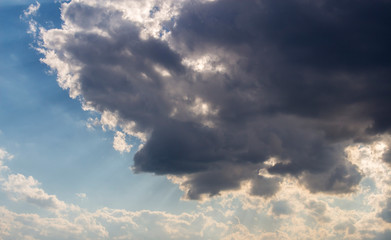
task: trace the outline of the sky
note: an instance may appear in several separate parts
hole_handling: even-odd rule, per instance
[[[2,0],[0,7],[0,239],[322,239],[391,239],[391,113],[388,108],[391,101],[391,45],[391,3],[387,0],[330,0],[326,1],[224,0],[119,0],[19,1]]]

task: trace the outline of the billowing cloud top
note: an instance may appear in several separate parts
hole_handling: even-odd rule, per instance
[[[366,142],[375,140],[379,135],[390,133],[391,117],[388,105],[391,101],[391,49],[390,45],[391,5],[387,0],[365,1],[348,0],[314,1],[293,0],[287,1],[264,0],[252,1],[221,0],[217,1],[94,1],[78,0],[62,4],[62,29],[41,30],[43,61],[57,72],[60,86],[69,90],[71,97],[79,97],[85,108],[97,111],[110,118],[111,127],[119,126],[125,134],[137,136],[145,142],[134,158],[133,171],[173,175],[180,180],[188,198],[197,199],[204,195],[216,195],[222,191],[240,188],[241,183],[250,181],[252,185],[251,194],[268,197],[278,191],[281,179],[287,175],[297,177],[303,186],[313,192],[346,193],[354,190],[362,175],[354,164],[346,160],[343,149],[353,142]],[[275,205],[275,211],[284,214],[291,210],[282,202]],[[123,133],[119,133],[122,151],[129,151]]]

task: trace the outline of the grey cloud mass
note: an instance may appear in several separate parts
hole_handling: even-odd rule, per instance
[[[66,38],[61,45],[44,47],[55,52],[58,59],[80,65],[78,72],[81,97],[98,111],[116,112],[123,120],[135,122],[137,131],[149,132],[149,136],[142,149],[135,154],[133,171],[186,176],[187,198],[198,199],[203,193],[212,196],[224,190],[238,189],[243,181],[252,181],[251,195],[272,196],[279,188],[279,179],[259,176],[259,169],[265,169],[276,177],[288,175],[296,177],[312,192],[344,193],[353,191],[362,177],[356,166],[347,161],[343,150],[349,143],[371,141],[381,134],[388,134],[391,127],[391,113],[388,106],[391,101],[391,31],[391,2],[386,0],[364,1],[349,0],[313,1],[296,0],[282,1],[268,0],[250,1],[220,0],[211,2],[192,1],[184,2],[177,15],[161,23],[161,37],[141,38],[143,28],[137,23],[126,18],[123,11],[75,2],[63,5],[63,19],[76,30],[68,33],[65,27],[60,31]],[[185,62],[210,57],[201,69]],[[160,9],[157,2],[150,15],[151,20]],[[271,157],[278,160],[273,166],[264,163]]]
[[[274,195],[279,189],[279,185],[280,181],[278,178],[266,178],[262,176],[257,176],[252,180],[252,184],[251,193],[253,195],[266,197],[270,197]]]

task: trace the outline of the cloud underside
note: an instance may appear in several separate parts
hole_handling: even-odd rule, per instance
[[[345,159],[344,148],[354,142],[372,142],[380,135],[388,134],[391,126],[391,116],[388,104],[391,100],[391,80],[390,43],[391,7],[389,1],[319,1],[311,2],[298,0],[284,1],[220,1],[147,1],[142,8],[135,2],[112,1],[105,3],[90,1],[78,1],[62,4],[63,25],[61,29],[41,30],[43,61],[57,72],[60,86],[69,90],[72,97],[80,97],[85,105],[96,111],[115,113],[122,122],[132,122],[135,131],[147,133],[148,137],[142,149],[135,154],[133,168],[135,172],[150,172],[161,175],[168,174],[183,178],[182,185],[187,189],[187,198],[198,199],[203,195],[215,195],[224,190],[238,189],[244,181],[251,181],[253,195],[272,196],[279,188],[279,183],[284,176],[293,176],[312,192],[345,193],[353,191],[362,177],[356,166]],[[125,143],[118,146],[124,151],[130,151]],[[281,204],[281,215],[288,210]]]

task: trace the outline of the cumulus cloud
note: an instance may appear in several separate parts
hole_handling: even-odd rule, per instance
[[[2,190],[10,195],[11,199],[15,201],[25,201],[43,208],[56,211],[61,211],[66,209],[67,205],[62,201],[58,200],[56,196],[47,194],[44,190],[39,187],[40,183],[31,176],[27,177],[21,174],[9,174],[7,181],[2,183]]]
[[[2,206],[0,206],[0,213],[2,217],[0,220],[0,237],[5,240],[18,239],[43,239],[41,240],[58,239],[60,240],[65,239],[107,239],[107,233],[103,227],[99,225],[87,224],[81,221],[77,222],[72,219],[68,219],[64,216],[54,217],[43,217],[37,214],[19,213],[13,212]]]
[[[127,143],[126,140],[126,134],[125,134],[122,132],[117,131],[115,137],[114,135],[113,148],[116,150],[122,153],[123,152],[130,152],[132,145]]]
[[[259,178],[259,170],[267,170],[268,174],[297,177],[311,192],[347,193],[355,190],[362,177],[356,166],[345,159],[344,148],[354,142],[371,142],[380,134],[389,134],[391,117],[388,107],[391,88],[388,80],[391,63],[387,57],[391,52],[389,26],[391,22],[389,1],[308,1],[294,0],[279,2],[268,0],[243,2],[232,0],[202,1],[146,1],[142,7],[138,1],[111,1],[107,2],[79,0],[61,4],[63,24],[61,29],[41,30],[43,61],[57,72],[60,86],[69,90],[71,97],[79,97],[87,108],[102,113],[102,120],[110,127],[132,125],[132,133],[143,133],[144,146],[134,157],[133,169],[137,172],[148,172],[186,177],[187,198],[198,199],[203,195],[215,196],[224,190],[238,189],[244,181],[253,181],[253,195],[272,196],[278,189],[277,180]],[[116,147],[120,152],[129,150],[118,134]],[[105,113],[116,113],[116,119],[105,118]],[[264,164],[272,157],[278,160],[274,165]]]
[[[219,239],[224,236],[228,228],[226,224],[218,222],[202,213],[189,214],[185,213],[176,215],[158,211],[129,211],[117,209],[102,208],[94,212],[83,211],[75,213],[71,215],[64,215],[56,217],[45,217],[35,214],[19,214],[0,206],[0,214],[3,216],[0,220],[0,237],[5,240],[18,238],[19,239],[98,239],[201,239],[205,238],[210,239]]]

